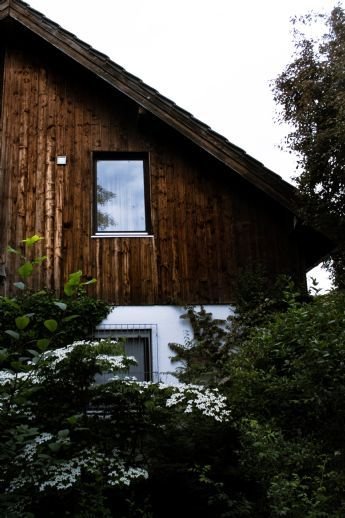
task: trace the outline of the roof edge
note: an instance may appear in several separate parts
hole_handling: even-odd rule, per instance
[[[0,0],[0,19],[2,19],[8,16],[9,16],[10,4],[11,0]]]

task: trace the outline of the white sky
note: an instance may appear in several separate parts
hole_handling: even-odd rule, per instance
[[[295,173],[295,158],[279,148],[287,129],[278,126],[274,121],[276,107],[272,95],[270,84],[291,60],[293,50],[290,17],[311,11],[329,12],[337,0],[124,0],[25,0],[33,7],[100,51],[105,53],[114,61],[175,102],[287,180],[291,181]],[[318,268],[311,273],[320,281],[320,286],[326,289],[329,285],[326,274]]]

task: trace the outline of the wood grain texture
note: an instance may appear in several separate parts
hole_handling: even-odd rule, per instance
[[[1,221],[7,221],[1,240],[15,245],[27,236],[36,233],[45,237],[40,252],[48,256],[43,274],[33,278],[33,287],[43,284],[60,291],[70,272],[81,269],[86,277],[97,277],[97,283],[89,292],[114,304],[157,304],[232,303],[234,299],[234,284],[240,272],[262,266],[272,274],[290,273],[300,280],[305,278],[303,254],[293,231],[293,216],[289,211],[234,173],[219,161],[153,116],[139,109],[137,104],[54,51],[30,38],[25,41],[7,41],[1,45],[6,49],[2,94],[3,98],[0,165],[4,182],[1,193]],[[93,182],[92,153],[96,151],[147,152],[149,159],[152,237],[92,238]],[[15,262],[9,258],[7,266],[9,272],[7,290],[15,277]],[[56,165],[56,155],[67,155],[67,166]]]

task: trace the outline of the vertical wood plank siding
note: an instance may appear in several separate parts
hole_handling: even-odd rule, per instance
[[[293,235],[292,215],[233,174],[223,166],[147,114],[141,114],[134,102],[115,92],[68,61],[41,46],[29,45],[18,46],[14,43],[7,45],[3,95],[1,150],[4,184],[1,202],[2,220],[6,222],[1,242],[15,245],[27,236],[36,233],[44,236],[40,252],[48,257],[43,274],[33,279],[33,285],[60,289],[70,272],[81,269],[85,275],[98,278],[92,292],[114,304],[217,303],[231,303],[234,299],[234,282],[241,271],[260,265],[266,266],[271,273],[292,273],[300,279],[304,275],[303,262]],[[92,238],[92,195],[93,185],[91,153],[97,151],[148,151],[150,159],[151,212],[153,237]],[[7,290],[15,278],[15,258],[11,257],[6,261],[9,272]],[[57,155],[67,155],[67,166],[57,166],[55,160]]]
[[[1,275],[5,274],[6,253],[5,255],[4,251],[6,243],[5,229],[7,225],[5,196],[7,196],[5,171],[4,166],[5,152],[5,148],[3,126],[3,91],[5,67],[5,47],[0,44],[0,263]]]
[[[2,109],[3,88],[4,74],[4,67],[5,51],[4,47],[0,47],[0,130],[1,132],[2,121],[1,117]]]

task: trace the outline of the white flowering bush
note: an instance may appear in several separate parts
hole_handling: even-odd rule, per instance
[[[174,391],[165,404],[169,407],[172,407],[183,404],[185,405],[184,413],[191,413],[194,411],[200,411],[203,415],[214,418],[217,421],[227,421],[230,416],[230,411],[225,396],[219,393],[219,389],[211,389],[200,386],[184,384],[174,388]]]
[[[38,462],[39,458],[50,445],[65,444],[71,442],[65,437],[61,438],[61,432],[57,438],[47,432],[41,434],[25,445],[22,452],[15,461],[19,468],[17,477],[13,479],[5,490],[10,493],[14,493],[26,486],[30,486],[41,492],[51,489],[58,491],[63,491],[73,487],[81,480],[82,474],[97,475],[102,475],[105,485],[112,486],[130,485],[131,481],[140,478],[148,479],[148,473],[146,469],[126,465],[121,453],[114,449],[109,456],[93,448],[81,450],[78,455],[74,456],[67,460],[63,459],[58,459],[46,466],[42,465]]]
[[[47,351],[36,357],[35,363],[46,360],[49,368],[54,369],[63,361],[71,355],[78,347],[83,349],[84,354],[81,358],[81,361],[89,361],[91,355],[96,360],[96,364],[100,370],[108,370],[111,372],[116,372],[120,370],[127,370],[130,365],[136,364],[135,358],[131,356],[127,356],[118,353],[123,351],[122,350],[117,341],[109,339],[104,339],[100,340],[82,340],[76,341],[65,347],[60,348]]]
[[[35,515],[42,506],[54,502],[56,513],[64,514],[66,504],[79,513],[92,504],[109,509],[112,514],[115,501],[120,502],[128,514],[128,492],[149,483],[150,477],[154,480],[159,467],[154,453],[161,438],[175,431],[181,433],[181,424],[190,428],[190,420],[196,419],[197,426],[212,427],[212,423],[227,423],[231,416],[224,396],[216,389],[184,384],[171,386],[162,383],[140,382],[125,375],[131,365],[135,363],[135,358],[124,355],[121,344],[113,340],[78,340],[66,346],[41,352],[33,351],[20,361],[11,364],[6,356],[6,368],[0,369],[0,419],[5,425],[1,438],[9,453],[1,456],[3,468],[0,478],[3,506],[16,517],[27,511]],[[104,371],[113,373],[106,383],[96,384],[95,375]],[[87,505],[81,497],[90,485],[94,494]],[[169,449],[174,441],[170,438]]]
[[[44,290],[37,293],[28,291],[26,281],[43,261],[44,257],[30,258],[31,249],[42,240],[38,235],[23,240],[25,254],[10,247],[9,251],[19,257],[22,263],[18,270],[21,281],[15,284],[20,294],[14,298],[0,297],[0,516],[38,518],[69,516],[126,517],[176,516],[172,506],[167,510],[166,501],[171,499],[171,489],[179,487],[179,497],[190,505],[190,515],[201,515],[210,504],[214,517],[222,514],[213,502],[224,497],[217,483],[209,482],[218,469],[214,457],[214,443],[222,454],[234,441],[230,411],[224,397],[219,391],[195,385],[168,386],[162,383],[140,382],[128,376],[128,369],[136,360],[124,354],[122,344],[113,340],[88,340],[84,337],[106,315],[107,305],[83,296],[83,287],[96,281],[83,279],[81,270],[71,274],[64,288],[65,299],[59,299]],[[206,492],[204,478],[199,475],[201,468],[208,472]],[[107,372],[106,382],[97,383],[98,375]]]

